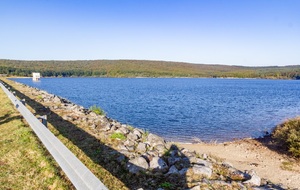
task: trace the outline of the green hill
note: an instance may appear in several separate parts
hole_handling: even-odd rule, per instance
[[[32,61],[6,60],[2,59],[0,62],[0,74],[4,74],[18,76],[31,76],[31,72],[40,72],[43,77],[60,77],[83,76],[112,77],[226,77],[249,78],[272,78],[295,79],[300,79],[300,66],[266,67],[250,67],[236,66],[220,65],[198,64],[194,64],[179,62],[153,61],[139,60],[97,60],[63,61]]]

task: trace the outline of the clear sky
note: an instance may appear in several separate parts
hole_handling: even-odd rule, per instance
[[[284,65],[300,65],[300,0],[146,0],[37,0],[33,1],[25,0],[0,0],[0,59],[43,60],[82,60],[105,59],[132,59],[177,61],[198,63],[255,66]]]

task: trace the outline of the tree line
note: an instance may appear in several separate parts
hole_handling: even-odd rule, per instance
[[[40,72],[43,77],[207,77],[216,78],[223,77],[246,78],[263,78],[286,79],[300,79],[300,65],[293,66],[273,67],[247,67],[237,66],[217,65],[195,64],[176,62],[155,61],[135,60],[104,60],[70,61],[32,61],[6,60],[2,59],[0,62],[0,74],[5,74],[9,76],[23,76],[28,77],[32,76],[32,72]]]

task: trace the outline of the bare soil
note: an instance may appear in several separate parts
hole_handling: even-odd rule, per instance
[[[193,150],[201,154],[206,154],[210,155],[215,156],[221,159],[232,164],[236,168],[243,171],[254,169],[260,177],[267,179],[276,184],[281,184],[287,188],[300,188],[300,164],[299,160],[295,160],[288,155],[273,144],[271,137],[266,138],[256,139],[246,139],[223,143],[217,144],[209,144],[205,143],[193,144],[180,144],[180,146],[188,149]]]

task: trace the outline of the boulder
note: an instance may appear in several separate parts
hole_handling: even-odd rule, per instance
[[[212,169],[208,167],[200,165],[194,165],[192,168],[192,169],[194,173],[194,174],[199,175],[205,176],[209,178],[211,177],[212,173]]]
[[[227,168],[232,168],[233,166],[231,163],[227,162],[223,162],[222,165],[223,166]]]
[[[128,134],[129,132],[129,130],[127,128],[123,127],[120,125],[120,127],[115,131],[123,134]]]
[[[134,141],[138,140],[138,136],[135,134],[131,132],[127,135],[127,137],[128,139]]]
[[[248,180],[243,182],[244,184],[248,184],[256,186],[260,186],[261,184],[261,178],[256,174],[257,173],[253,170],[249,171],[248,174],[252,177]]]
[[[147,148],[146,149],[146,144],[144,143],[139,143],[136,148],[136,151],[140,153],[142,153],[146,152]]]
[[[150,168],[154,170],[155,171],[159,171],[166,172],[168,170],[168,166],[167,164],[162,158],[158,157],[154,157],[150,162]]]
[[[168,164],[171,166],[180,161],[182,159],[180,157],[176,157],[172,156],[168,158]]]
[[[145,159],[146,158],[141,157],[137,157],[137,158],[132,159],[128,161],[127,167],[130,173],[137,173],[141,171],[147,170],[149,168],[149,164],[148,163]]]
[[[180,170],[179,173],[181,175],[185,175],[187,173],[188,169],[189,168],[184,168]]]
[[[232,180],[237,181],[245,181],[251,179],[251,176],[250,175],[239,170],[236,170],[235,168],[235,170],[229,173],[229,176]]]
[[[200,165],[208,167],[212,169],[213,167],[212,163],[208,161],[194,157],[192,157],[191,159],[190,157],[190,162],[193,164]]]
[[[124,143],[125,146],[134,146],[135,145],[134,141],[127,139]]]
[[[161,145],[165,145],[165,140],[163,138],[158,136],[151,133],[147,136],[147,141],[149,145],[155,147],[153,146]]]
[[[138,135],[136,136],[140,139],[142,137],[142,133],[140,129],[135,128],[133,131],[133,134]]]
[[[155,145],[154,147],[155,151],[156,149],[158,153],[163,154],[166,152],[166,149],[164,144],[157,144],[159,145]]]
[[[175,174],[179,174],[179,172],[177,168],[176,168],[174,165],[170,167],[169,170],[167,174],[170,175]]]

